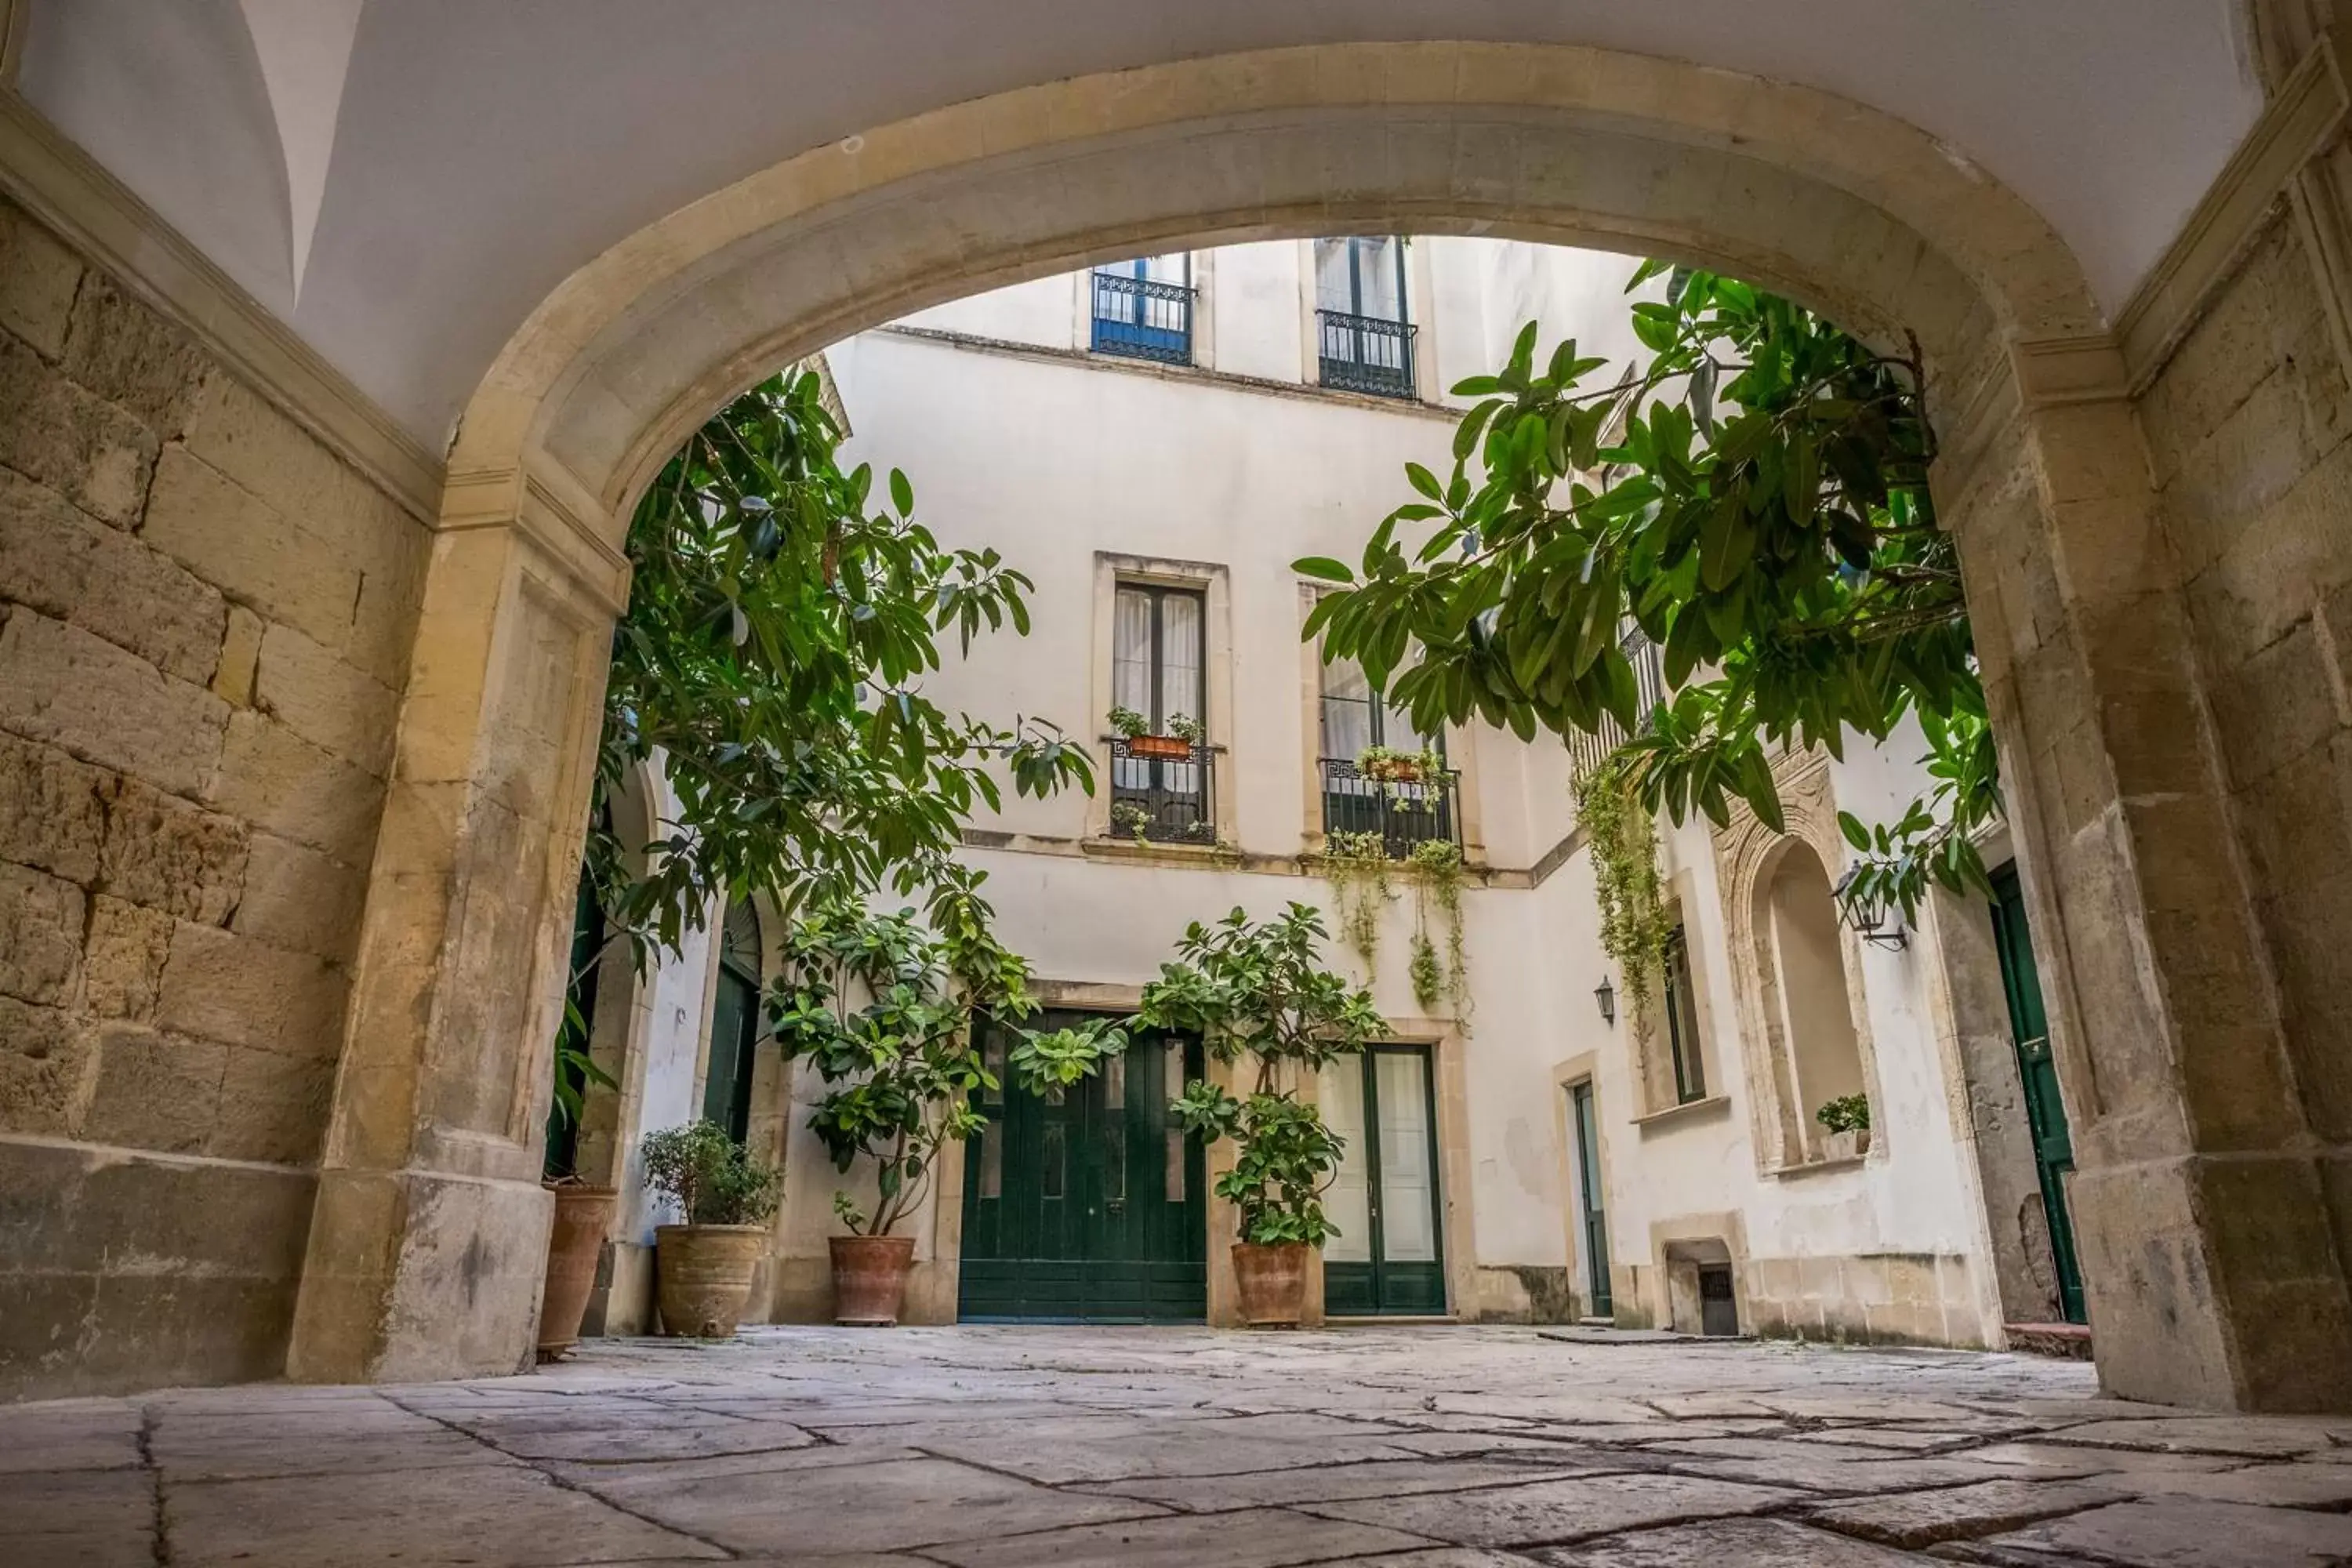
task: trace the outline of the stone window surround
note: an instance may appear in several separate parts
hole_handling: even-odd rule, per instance
[[[1107,731],[1113,689],[1112,657],[1117,589],[1123,584],[1165,586],[1201,592],[1205,602],[1203,659],[1206,743],[1217,754],[1212,779],[1212,812],[1218,844],[1239,843],[1234,783],[1239,755],[1235,744],[1232,575],[1224,564],[1097,550],[1093,583],[1093,622],[1089,647],[1090,731],[1097,736]],[[1102,784],[1087,802],[1084,838],[1088,842],[1110,840],[1109,756],[1106,747],[1096,758]],[[1155,844],[1154,852],[1197,856],[1207,865],[1213,850]]]
[[[1300,694],[1299,751],[1302,807],[1301,830],[1304,854],[1319,856],[1325,849],[1320,762],[1322,644],[1319,636],[1314,642],[1299,641]],[[1443,737],[1445,764],[1458,774],[1456,804],[1465,867],[1485,868],[1487,860],[1480,801],[1478,750],[1472,726],[1446,724]],[[1302,577],[1297,580],[1299,624],[1301,627],[1328,586]]]
[[[1812,847],[1832,877],[1846,857],[1825,752],[1790,750],[1772,761],[1789,832],[1776,835],[1743,805],[1735,805],[1730,825],[1713,835],[1728,954],[1732,964],[1753,1145],[1759,1173],[1780,1178],[1853,1166],[1861,1162],[1824,1160],[1791,1084],[1795,1061],[1781,1016],[1769,921],[1759,912],[1786,845],[1801,840]],[[1840,956],[1865,1095],[1874,1109],[1883,1106],[1866,994],[1860,938],[1840,919]],[[1886,1131],[1874,1119],[1868,1161],[1885,1159]]]
[[[1728,1101],[1723,1052],[1717,1040],[1716,1015],[1698,921],[1690,916],[1699,904],[1695,868],[1683,867],[1666,878],[1663,912],[1684,929],[1696,1038],[1694,1042],[1704,1092],[1687,1102],[1676,1098],[1669,1024],[1665,1017],[1663,976],[1646,1005],[1628,1010],[1629,1044],[1633,1051],[1642,1106],[1632,1121],[1646,1129],[1671,1124],[1678,1113],[1696,1117]]]

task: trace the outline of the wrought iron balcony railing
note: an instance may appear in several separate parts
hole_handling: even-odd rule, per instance
[[[1109,738],[1111,833],[1119,837],[1139,837],[1150,842],[1211,845],[1216,841],[1213,800],[1214,748],[1166,737]]]
[[[1324,758],[1319,761],[1323,800],[1323,825],[1325,836],[1378,834],[1391,858],[1404,859],[1419,843],[1436,840],[1461,845],[1458,771],[1441,770],[1414,781],[1368,778],[1353,759]]]
[[[1621,650],[1632,665],[1637,690],[1637,712],[1641,718],[1635,734],[1647,731],[1654,710],[1668,696],[1664,676],[1661,649],[1638,627],[1628,630],[1621,640]],[[1580,783],[1631,737],[1615,720],[1603,713],[1598,732],[1574,734],[1568,738],[1572,781]]]
[[[1318,310],[1321,385],[1389,397],[1412,398],[1415,392],[1413,349],[1417,328],[1403,322],[1328,310]]]
[[[1093,307],[1092,346],[1096,353],[1187,366],[1192,363],[1192,333],[1193,289],[1187,286],[1100,272],[1093,274]]]

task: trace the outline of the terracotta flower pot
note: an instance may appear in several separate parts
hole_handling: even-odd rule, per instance
[[[835,1236],[829,1238],[835,1291],[835,1320],[844,1325],[895,1326],[902,1310],[913,1250],[912,1237]]]
[[[1304,1242],[1276,1244],[1235,1243],[1232,1249],[1243,1319],[1249,1326],[1297,1326],[1303,1318],[1307,1260],[1311,1248]]]
[[[674,1337],[727,1338],[735,1332],[747,1300],[755,1268],[769,1236],[766,1226],[694,1225],[656,1226],[657,1298],[665,1333]]]
[[[1188,761],[1192,757],[1192,742],[1176,737],[1146,735],[1129,738],[1127,743],[1130,757]]]
[[[593,1290],[603,1244],[609,1231],[618,1195],[614,1188],[550,1183],[555,1202],[536,1349],[540,1362],[558,1361],[576,1344],[588,1300]]]

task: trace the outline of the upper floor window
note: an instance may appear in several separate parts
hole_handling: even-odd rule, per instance
[[[1210,750],[1202,742],[1205,705],[1205,595],[1197,589],[1121,583],[1115,591],[1111,688],[1116,722],[1131,731],[1112,741],[1112,829],[1120,836],[1166,842],[1209,842],[1214,840]]]
[[[1402,858],[1418,843],[1433,838],[1460,842],[1456,774],[1444,766],[1443,735],[1425,735],[1415,729],[1407,712],[1390,702],[1352,659],[1321,664],[1320,754],[1324,833],[1380,836],[1392,857]]]
[[[1399,398],[1414,395],[1413,327],[1407,321],[1404,242],[1398,237],[1323,239],[1314,244],[1321,384]]]
[[[1192,363],[1192,308],[1194,297],[1189,252],[1097,266],[1092,274],[1092,347],[1097,353],[1176,364]]]
[[[1663,1005],[1677,1104],[1687,1104],[1706,1098],[1706,1092],[1696,1013],[1696,994],[1685,928],[1678,922],[1665,942],[1663,966]]]

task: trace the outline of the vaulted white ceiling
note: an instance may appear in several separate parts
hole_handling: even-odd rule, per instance
[[[1438,38],[1592,44],[1717,65],[1834,90],[1916,123],[2034,204],[2072,247],[2109,310],[2123,302],[2232,151],[2260,107],[2234,0],[34,0],[20,85],[28,99],[427,443],[438,448],[491,357],[537,302],[568,273],[626,234],[719,186],[816,144],[950,102],[1062,77],[1248,48],[1358,39]]]

